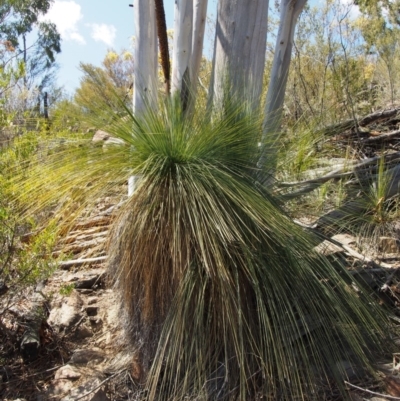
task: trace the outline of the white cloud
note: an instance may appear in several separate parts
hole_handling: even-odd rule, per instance
[[[49,21],[55,23],[59,32],[61,35],[62,39],[75,41],[81,44],[85,44],[86,42],[83,36],[79,32],[78,27],[78,23],[83,17],[81,10],[81,6],[74,1],[66,1],[56,0],[51,6],[48,12],[45,16],[40,17],[40,21]]]
[[[111,47],[113,45],[116,35],[116,29],[113,25],[99,24],[94,23],[92,24],[86,24],[91,27],[92,30],[91,35],[94,40],[99,41],[100,41]]]
[[[349,16],[353,19],[357,19],[361,14],[360,10],[358,5],[355,4],[354,0],[340,0],[341,4],[345,6],[346,11],[348,11]]]

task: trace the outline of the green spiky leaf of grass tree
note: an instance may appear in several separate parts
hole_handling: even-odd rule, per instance
[[[375,304],[353,289],[351,279],[344,269],[339,271],[314,251],[315,238],[297,226],[283,213],[274,197],[258,183],[268,174],[268,166],[257,167],[262,119],[244,107],[227,104],[210,119],[204,111],[184,116],[179,105],[172,102],[163,105],[157,113],[150,113],[139,119],[133,116],[115,125],[111,133],[122,140],[123,144],[103,148],[77,143],[55,152],[39,156],[30,166],[29,178],[23,181],[24,200],[34,212],[44,205],[56,205],[61,224],[68,216],[59,205],[77,209],[96,199],[113,185],[121,185],[131,175],[140,176],[140,182],[133,196],[126,200],[114,225],[109,245],[110,274],[119,293],[124,314],[121,320],[138,351],[148,400],[251,400],[260,395],[267,399],[320,399],[319,387],[336,380],[335,386],[343,389],[344,360],[369,371],[374,351],[379,351],[388,331],[386,317]]]
[[[399,216],[399,198],[397,188],[397,175],[385,165],[385,160],[383,156],[379,161],[376,170],[376,174],[373,175],[367,183],[360,183],[367,189],[363,190],[361,203],[363,207],[363,212],[350,216],[351,228],[355,233],[360,236],[361,245],[366,245],[371,250],[378,251],[379,237],[384,236],[393,235],[394,231],[394,224]]]

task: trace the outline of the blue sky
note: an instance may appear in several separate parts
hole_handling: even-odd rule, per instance
[[[49,12],[43,19],[53,21],[57,26],[62,38],[62,53],[56,58],[60,66],[58,84],[62,86],[70,93],[79,86],[80,75],[79,64],[81,62],[99,65],[104,57],[108,49],[112,48],[118,51],[124,49],[133,49],[131,40],[134,33],[134,21],[133,8],[128,6],[134,0],[55,0]],[[174,0],[164,0],[168,28],[173,28]],[[209,0],[209,10],[215,10],[216,0]]]
[[[123,49],[132,50],[132,38],[134,34],[134,19],[133,8],[129,7],[129,3],[133,3],[133,0],[55,0],[49,12],[43,19],[52,21],[56,24],[62,38],[62,52],[57,58],[60,68],[58,76],[58,85],[64,87],[68,94],[72,94],[79,85],[81,74],[79,67],[80,62],[100,65],[108,49],[119,51]],[[168,28],[173,28],[174,0],[164,0]],[[208,11],[215,17],[217,0],[209,0]],[[208,37],[205,44],[206,54],[211,52],[211,41]],[[308,0],[313,6],[325,0]],[[344,4],[350,5],[354,0],[338,0]]]

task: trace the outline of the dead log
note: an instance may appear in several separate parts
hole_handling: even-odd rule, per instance
[[[353,119],[346,120],[342,122],[336,123],[324,128],[319,131],[322,135],[333,136],[342,133],[356,127],[356,125],[361,127],[365,127],[375,122],[380,122],[387,119],[391,118],[397,115],[400,111],[400,107],[390,109],[381,111],[374,112],[362,118],[357,121]]]
[[[377,136],[366,138],[360,141],[362,145],[363,144],[369,144],[377,142],[385,142],[390,140],[394,138],[395,137],[400,135],[400,130],[396,130],[394,131],[382,134]]]
[[[75,266],[79,266],[87,264],[91,264],[105,261],[107,257],[105,256],[99,256],[99,257],[80,259],[79,259],[64,261],[58,263],[58,266],[63,269],[68,269],[71,267]]]
[[[344,166],[333,171],[323,176],[309,180],[294,182],[282,182],[277,184],[278,187],[290,187],[305,186],[301,189],[287,194],[282,194],[282,199],[287,200],[292,199],[310,192],[332,179],[339,179],[357,175],[360,180],[367,174],[368,179],[377,178],[375,173],[380,160],[384,159],[384,163],[391,164],[400,161],[400,152],[394,152],[396,153],[387,154],[380,156],[369,158],[358,163],[348,166]],[[389,173],[391,170],[388,170]]]
[[[45,300],[41,294],[42,293],[38,292],[34,294],[30,311],[23,317],[25,329],[21,342],[20,349],[21,347],[21,352],[24,358],[31,361],[37,358],[38,356],[41,344],[41,338],[40,334],[44,318],[43,311]]]

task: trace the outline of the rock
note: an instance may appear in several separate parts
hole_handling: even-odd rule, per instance
[[[330,242],[330,241],[325,240],[313,249],[320,254],[326,256],[339,253],[343,253],[343,249],[340,247]]]
[[[105,141],[111,137],[111,135],[110,134],[106,132],[101,130],[97,130],[94,135],[92,139],[92,142],[98,142]]]
[[[98,314],[99,308],[99,307],[95,305],[90,305],[92,306],[87,306],[86,308],[86,312],[88,316],[96,316]]]
[[[106,359],[105,358],[104,354],[98,349],[77,349],[79,350],[75,350],[69,362],[70,364],[79,365],[87,365],[90,363],[97,363],[97,364],[102,362]]]
[[[79,290],[86,289],[99,288],[104,285],[105,275],[105,268],[99,268],[97,269],[92,269],[89,271],[80,271],[73,273],[69,274],[65,277],[64,281],[74,283],[74,288]]]
[[[75,331],[75,337],[78,338],[82,339],[86,338],[91,337],[93,336],[93,332],[90,327],[87,326],[87,324],[82,324],[84,325],[79,325],[79,326]]]
[[[71,380],[65,379],[56,379],[58,380],[53,380],[49,390],[50,399],[52,398],[56,398],[56,396],[62,396],[66,394],[73,388],[74,384]]]
[[[71,390],[69,395],[61,399],[61,401],[75,401],[77,398],[81,401],[108,401],[110,400],[102,389],[95,389],[100,386],[101,382],[100,378],[94,377],[78,387]]]
[[[80,378],[81,377],[81,373],[77,370],[77,368],[68,364],[67,364],[56,371],[55,376],[55,380],[65,379],[72,380],[76,380]]]
[[[65,298],[61,305],[53,308],[50,312],[49,317],[47,321],[50,326],[58,328],[60,330],[70,328],[74,324],[78,322],[81,317],[82,313],[83,301],[81,297],[75,289],[69,296]]]
[[[400,251],[400,241],[395,238],[389,237],[380,237],[378,241],[378,248],[381,252],[386,253],[399,253]]]
[[[351,235],[343,233],[341,234],[337,234],[333,236],[332,235],[332,239],[344,245],[348,245],[355,244],[356,242],[356,238]]]
[[[94,296],[90,297],[89,296],[87,303],[89,305],[97,304],[98,302],[98,297]]]

